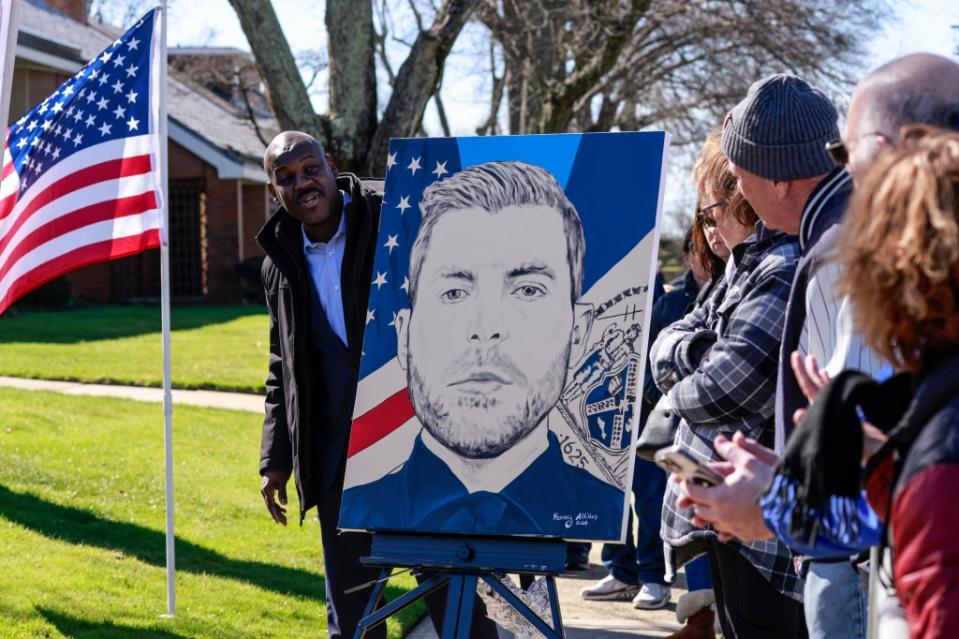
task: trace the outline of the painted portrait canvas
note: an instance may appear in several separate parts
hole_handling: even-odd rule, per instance
[[[392,140],[390,151],[340,517],[341,529],[450,534],[556,537],[573,540],[624,540],[648,328],[658,244],[657,223],[661,207],[668,134],[661,132],[606,133]]]

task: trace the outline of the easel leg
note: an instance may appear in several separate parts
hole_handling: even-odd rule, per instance
[[[476,588],[478,580],[476,574],[466,574],[463,578],[463,587],[461,592],[461,596],[458,617],[456,639],[469,639],[469,635],[471,627],[474,610],[474,604],[476,600]]]
[[[392,567],[384,567],[381,571],[379,577],[372,590],[370,599],[363,614],[364,618],[369,617],[379,605],[384,591],[392,572]]]
[[[381,571],[378,579],[374,586],[369,600],[363,614],[361,622],[357,629],[356,639],[363,639],[367,631],[371,626],[369,625],[364,625],[362,620],[368,619],[374,612],[379,605],[384,591],[392,571],[392,567],[384,567]]]
[[[562,622],[557,589],[554,575],[547,575],[546,579],[552,617],[552,623],[554,631],[563,639],[565,638],[565,631],[563,627]]]
[[[421,584],[416,588],[406,593],[373,612],[381,597],[386,585],[386,580],[379,582],[375,587],[367,607],[368,614],[359,623],[354,639],[363,639],[368,629],[384,621],[390,616],[428,594],[434,590],[441,587],[450,577],[449,573],[440,572]],[[392,570],[390,568],[384,568],[384,572]]]
[[[458,609],[462,594],[463,584],[463,580],[462,575],[455,574],[450,577],[447,593],[447,600],[442,631],[442,639],[451,639],[455,636],[458,619]]]

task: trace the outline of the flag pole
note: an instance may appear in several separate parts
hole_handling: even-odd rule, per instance
[[[19,0],[0,0],[0,68],[0,114],[0,157],[2,155],[6,140],[12,79],[20,18],[20,5]]]
[[[159,118],[158,127],[161,158],[159,165],[161,174],[163,230],[160,249],[161,267],[161,320],[163,352],[163,401],[164,423],[165,464],[167,606],[167,616],[174,616],[176,607],[175,581],[174,507],[173,490],[172,402],[170,331],[171,327],[169,229],[168,139],[167,128],[167,1],[161,0],[159,16],[161,44],[159,66]]]

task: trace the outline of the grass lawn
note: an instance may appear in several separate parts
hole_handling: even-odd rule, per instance
[[[87,309],[55,312],[31,312],[9,317],[0,317],[0,375],[75,381],[153,386],[162,385],[162,350],[159,307],[108,306]],[[263,390],[268,354],[268,317],[263,307],[217,307],[197,306],[172,309],[172,370],[174,387],[256,392]]]
[[[326,625],[319,530],[315,518],[283,528],[272,523],[259,497],[256,467],[260,418],[248,413],[178,406],[174,416],[177,584],[178,606],[176,618],[165,620],[164,514],[162,410],[159,404],[4,389],[0,388],[0,591],[0,635],[5,639],[57,638],[140,639],[323,637]],[[401,637],[424,613],[421,604],[390,623],[390,637]],[[412,585],[411,577],[387,590],[389,599]]]

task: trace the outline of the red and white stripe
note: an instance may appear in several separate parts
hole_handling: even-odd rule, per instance
[[[160,200],[159,172],[154,170],[154,153],[159,147],[155,136],[143,135],[104,142],[80,151],[55,164],[24,192],[19,194],[20,181],[8,149],[5,150],[0,182],[0,313],[29,291],[71,270],[87,265],[132,254],[160,246],[162,218]]]
[[[396,468],[407,458],[421,427],[408,395],[406,375],[395,358],[391,358],[385,365],[359,381],[348,448],[348,462],[344,484],[346,488],[371,482]]]

